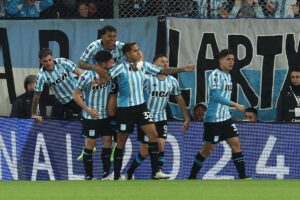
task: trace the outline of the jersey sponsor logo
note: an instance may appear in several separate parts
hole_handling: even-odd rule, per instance
[[[92,90],[99,90],[106,87],[110,84],[110,81],[108,81],[104,84],[100,85],[99,83],[99,79],[94,79],[93,82],[92,86]]]
[[[60,83],[65,80],[68,76],[67,72],[66,74],[65,72],[62,76],[62,77],[57,78],[55,81],[49,84],[49,87],[52,87]]]
[[[151,96],[158,97],[169,97],[170,96],[170,92],[158,91],[152,91],[151,94]]]

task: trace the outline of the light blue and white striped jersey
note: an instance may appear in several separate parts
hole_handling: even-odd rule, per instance
[[[101,38],[91,43],[86,49],[83,53],[80,58],[80,60],[93,64],[96,64],[95,57],[95,56],[97,52],[102,50],[106,50],[108,49],[104,49]],[[124,44],[118,41],[116,41],[114,49],[110,50],[108,50],[113,56],[115,65],[117,65],[121,63],[125,60],[125,57],[122,51],[122,48]]]
[[[274,0],[273,2],[275,5],[276,10],[275,12],[275,16],[272,17],[279,18],[294,18],[295,16],[295,15],[292,9],[292,6],[297,4],[297,0]]]
[[[218,69],[216,69],[209,75],[208,82],[208,107],[205,115],[204,122],[221,122],[230,119],[231,117],[229,110],[232,88],[232,84],[231,77],[230,73],[222,71]]]
[[[73,77],[72,73],[74,73],[76,68],[77,68],[77,65],[71,61],[65,58],[56,58],[55,60],[54,58],[55,67],[54,65],[54,70],[50,72],[48,71],[42,66],[37,76],[37,80],[35,88],[35,92],[39,92],[38,93],[43,91],[44,84],[47,84],[56,97],[60,103],[65,104],[69,102],[73,99],[73,96],[72,96],[77,80]]]
[[[144,93],[145,101],[147,102],[147,106],[150,112],[153,116],[153,121],[156,122],[160,121],[167,120],[166,107],[169,100],[170,93],[171,94],[177,96],[181,94],[181,93],[178,82],[173,76],[165,76],[164,80],[161,80],[156,77],[158,76],[152,75],[146,75],[146,77],[144,87]]]
[[[97,83],[97,79],[99,79],[99,75],[94,71],[90,71],[85,71],[80,77],[76,86],[76,88],[80,89],[84,94],[84,101],[86,105],[90,108],[95,109],[99,114],[99,118],[97,119],[103,119],[108,117],[107,111],[107,107],[109,95],[111,91],[111,86],[112,81],[107,81],[104,85],[100,85]],[[83,117],[87,119],[93,119],[87,112],[83,110]]]
[[[143,92],[143,87],[145,76],[145,74],[150,74],[157,75],[161,70],[161,68],[152,64],[152,63],[140,61],[137,66],[138,70],[134,71],[131,66],[133,65],[127,61],[125,61],[117,66],[116,66],[109,70],[109,74],[114,78],[117,77],[117,81],[119,88],[117,107],[127,107],[139,105],[145,102]]]
[[[219,18],[220,9],[226,1],[227,0],[211,0],[210,3],[211,18]],[[198,17],[205,18],[207,18],[208,9],[208,5],[206,0],[197,0],[193,2],[197,3],[196,4],[196,10],[198,14]]]

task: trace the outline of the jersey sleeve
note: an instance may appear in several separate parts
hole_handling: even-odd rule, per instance
[[[110,74],[112,78],[113,79],[117,77],[117,76],[123,72],[124,68],[124,63],[120,64],[116,66],[115,66],[107,72]]]
[[[92,77],[90,75],[90,71],[85,71],[79,78],[77,84],[76,83],[76,88],[80,89],[82,91],[85,89],[92,79]]]
[[[95,42],[94,42],[90,44],[82,54],[80,58],[81,61],[88,62],[91,60],[92,60],[93,57],[97,52],[98,47],[97,46]]]
[[[159,72],[160,74],[161,68],[151,63],[147,62],[143,62],[143,66],[145,69],[146,74],[150,74],[157,75]]]
[[[41,70],[38,74],[37,76],[36,85],[34,89],[35,92],[38,93],[42,92],[43,90],[44,85],[45,83],[45,79],[43,75],[43,71]]]
[[[115,78],[112,80],[112,84],[110,93],[113,94],[117,94],[119,91],[119,86],[117,80],[117,78]]]
[[[208,82],[209,85],[207,86],[212,90],[217,89],[221,89],[221,82],[222,82],[220,74],[216,71],[214,71],[210,74]]]
[[[171,77],[172,85],[172,95],[176,96],[181,95],[181,92],[178,81],[173,77]]]
[[[77,65],[73,62],[72,61],[65,58],[60,58],[58,59],[57,60],[58,64],[62,64],[60,65],[64,66],[64,68],[71,72],[75,73],[75,71],[77,67]]]

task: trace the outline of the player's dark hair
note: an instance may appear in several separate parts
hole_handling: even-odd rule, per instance
[[[249,112],[254,113],[257,117],[257,110],[256,109],[252,107],[247,107],[249,108],[245,109],[245,112]]]
[[[138,43],[133,43],[135,42],[131,43],[125,43],[123,47],[122,48],[122,52],[125,54],[130,51],[131,51],[132,46],[136,45]]]
[[[220,51],[218,56],[218,60],[219,60],[227,56],[228,55],[234,55],[235,57],[235,52],[229,49],[224,49]]]
[[[290,73],[293,72],[300,72],[300,67],[293,67],[289,69]]]
[[[100,29],[99,33],[100,37],[103,35],[104,35],[108,32],[113,32],[117,33],[117,31],[115,27],[108,25],[106,26],[101,29]]]
[[[110,52],[105,50],[100,50],[102,51],[98,51],[95,56],[95,59],[97,63],[101,63],[106,62],[113,58],[113,56]]]
[[[161,57],[167,57],[167,55],[165,54],[158,54],[156,55],[155,55],[153,59],[153,63],[158,59]]]
[[[39,53],[39,58],[40,60],[49,55],[53,56],[51,55],[53,55],[51,50],[48,48],[42,48]]]

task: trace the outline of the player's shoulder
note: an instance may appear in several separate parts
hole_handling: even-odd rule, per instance
[[[87,70],[86,70],[80,75],[79,80],[79,81],[83,81],[87,80],[92,77],[92,75],[93,71]]]
[[[125,43],[119,42],[121,41],[116,41],[115,43],[116,47],[119,47],[117,48],[122,49],[122,47],[123,47]]]
[[[88,46],[86,51],[88,51],[92,49],[100,49],[100,48],[102,45],[101,41],[103,40],[99,39],[97,40],[96,40],[90,43]]]

